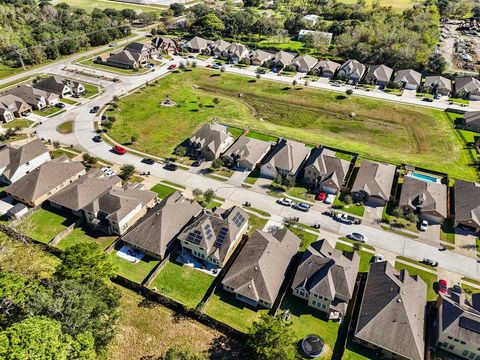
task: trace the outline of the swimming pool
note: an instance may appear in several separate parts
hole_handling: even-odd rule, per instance
[[[419,173],[413,172],[411,175],[413,178],[427,182],[430,182],[435,183],[439,182],[439,179],[436,178],[431,176]]]

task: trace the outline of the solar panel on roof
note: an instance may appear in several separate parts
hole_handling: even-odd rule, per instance
[[[225,241],[227,233],[228,233],[228,228],[224,227],[222,227],[219,232],[217,239],[214,244],[215,247],[220,248],[223,244],[224,240]]]
[[[244,224],[245,220],[245,217],[239,212],[237,212],[234,217],[233,220],[234,223],[239,227],[240,227]]]
[[[199,244],[202,238],[202,235],[200,231],[196,230],[193,230],[195,231],[189,233],[187,237],[187,241],[189,241],[196,244]]]
[[[459,326],[465,329],[475,332],[475,333],[480,334],[480,322],[474,320],[466,317],[461,316],[459,320]]]

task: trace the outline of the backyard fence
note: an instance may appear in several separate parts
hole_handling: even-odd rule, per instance
[[[55,246],[69,234],[76,228],[80,226],[83,222],[83,219],[78,219],[72,224],[60,233],[53,238],[49,243],[49,245],[54,246]]]

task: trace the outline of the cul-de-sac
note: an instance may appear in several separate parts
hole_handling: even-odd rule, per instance
[[[0,0],[0,359],[23,360],[216,360],[370,359],[427,360],[480,359],[480,0],[124,0]]]

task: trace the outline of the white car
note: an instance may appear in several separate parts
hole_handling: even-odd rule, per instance
[[[116,172],[115,171],[110,168],[112,167],[106,166],[108,167],[104,167],[100,170],[107,176],[110,177],[116,175]]]
[[[334,194],[331,194],[327,195],[327,196],[324,201],[325,204],[333,204],[333,203],[335,199],[335,195]]]
[[[372,263],[376,263],[385,261],[385,260],[382,254],[377,254],[373,256],[371,260]]]
[[[288,198],[282,198],[278,200],[277,199],[277,203],[285,206],[291,206],[295,205],[294,201]]]
[[[425,231],[427,230],[429,225],[427,221],[425,220],[423,220],[420,225],[420,231]]]

